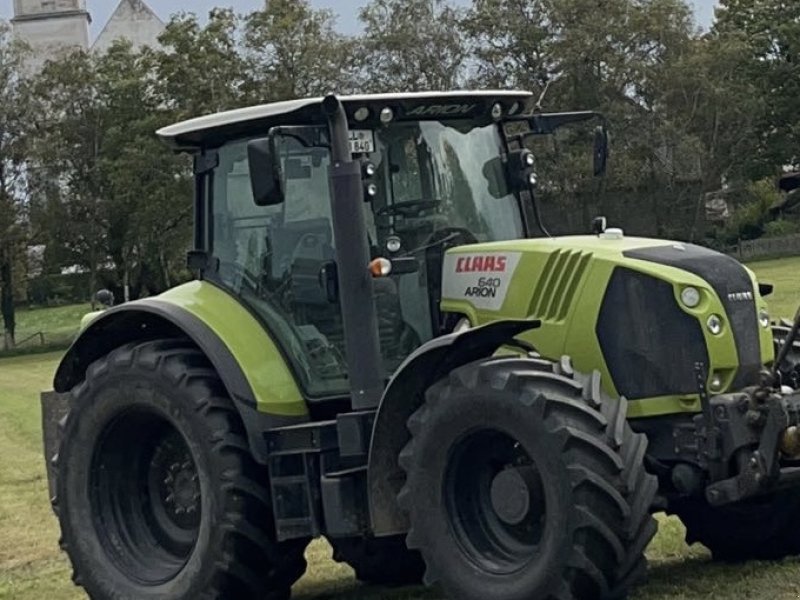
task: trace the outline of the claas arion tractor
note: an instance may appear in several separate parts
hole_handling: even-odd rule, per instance
[[[735,259],[689,243],[629,237],[597,220],[588,236],[548,237],[537,202],[537,160],[530,143],[571,124],[588,123],[595,174],[604,172],[609,149],[605,121],[597,113],[541,113],[528,92],[473,91],[300,99],[221,113],[166,127],[158,135],[174,149],[195,155],[194,244],[188,259],[196,280],[154,297],[118,305],[90,317],[56,372],[54,393],[44,394],[45,440],[53,502],[76,581],[95,600],[285,599],[306,568],[305,549],[313,538],[327,537],[336,559],[352,566],[359,580],[379,584],[439,583],[448,597],[460,600],[591,600],[624,596],[646,571],[644,551],[656,531],[654,511],[672,511],[719,560],[771,559],[800,553],[800,417],[798,321],[772,323],[764,297],[771,290]]]

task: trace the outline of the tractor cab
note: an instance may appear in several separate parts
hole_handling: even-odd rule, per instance
[[[526,136],[552,132],[560,124],[595,118],[595,113],[545,115],[532,113],[532,96],[526,92],[458,92],[437,94],[400,94],[344,97],[339,100],[346,120],[346,153],[338,160],[352,163],[358,172],[357,204],[334,199],[331,174],[336,133],[325,116],[322,98],[284,102],[197,119],[162,130],[159,134],[177,148],[196,153],[198,221],[194,265],[201,275],[239,297],[278,338],[311,399],[349,394],[350,386],[339,277],[344,266],[337,252],[336,220],[363,220],[367,257],[375,276],[369,284],[375,307],[381,372],[390,375],[411,352],[425,342],[454,327],[440,310],[444,253],[454,246],[527,238],[538,232],[531,197],[534,155],[523,149]],[[365,304],[363,296],[353,311],[361,320]]]

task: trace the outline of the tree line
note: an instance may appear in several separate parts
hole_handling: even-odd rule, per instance
[[[158,293],[187,277],[183,260],[191,234],[191,169],[188,157],[171,154],[153,135],[157,128],[185,118],[253,104],[328,93],[434,90],[461,88],[522,88],[543,96],[544,110],[600,110],[610,119],[613,155],[610,173],[600,184],[575,185],[573,161],[554,162],[550,188],[543,191],[545,210],[557,231],[577,230],[600,210],[636,231],[702,241],[709,230],[702,221],[705,194],[722,189],[739,190],[740,211],[715,232],[718,237],[736,238],[748,227],[763,228],[773,189],[762,182],[799,163],[800,111],[796,110],[800,73],[800,4],[773,0],[723,0],[711,31],[700,31],[686,0],[474,0],[467,8],[442,0],[372,0],[360,10],[361,33],[352,37],[338,33],[335,13],[312,8],[307,0],[269,0],[265,9],[242,15],[216,8],[202,21],[190,13],[173,16],[160,39],[160,47],[137,50],[119,41],[104,55],[78,51],[47,63],[40,73],[25,74],[26,49],[5,26],[0,27],[0,304],[7,346],[14,343],[15,305],[26,300],[46,301],[60,296],[61,274],[75,272],[84,299],[102,284],[136,297]],[[646,227],[630,219],[634,213],[645,214]]]

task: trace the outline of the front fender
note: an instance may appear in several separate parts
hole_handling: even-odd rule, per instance
[[[263,325],[232,296],[208,282],[195,281],[173,289],[158,297],[127,303],[110,309],[97,316],[81,333],[62,360],[55,375],[54,388],[58,393],[66,393],[83,380],[89,365],[112,350],[129,342],[167,337],[188,337],[203,351],[215,369],[243,419],[254,456],[261,462],[266,461],[266,447],[262,432],[272,428],[308,421],[307,407],[296,381],[276,344]]]
[[[373,427],[368,466],[368,489],[372,531],[379,536],[405,533],[408,529],[407,517],[397,506],[396,499],[405,480],[405,476],[398,462],[399,453],[411,438],[405,424],[413,413],[423,404],[426,389],[453,370],[465,364],[491,355],[518,335],[540,326],[540,320],[502,320],[462,332],[435,338],[422,346],[406,359],[391,380],[382,397]]]

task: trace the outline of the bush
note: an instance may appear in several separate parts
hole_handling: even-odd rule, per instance
[[[754,240],[763,236],[770,217],[770,209],[780,198],[780,193],[771,180],[767,179],[748,184],[742,191],[741,198],[742,204],[735,210],[728,224],[719,234],[719,242],[724,245],[734,245],[743,240]]]
[[[782,237],[800,233],[800,223],[784,219],[779,219],[765,224],[764,229],[764,237]]]

